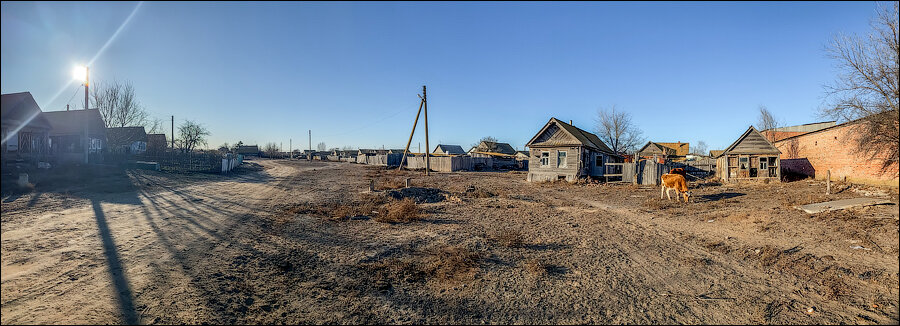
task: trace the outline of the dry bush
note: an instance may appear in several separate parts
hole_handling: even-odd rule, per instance
[[[551,266],[539,260],[535,259],[530,259],[523,262],[523,267],[526,272],[531,275],[536,277],[543,276],[549,274],[549,269],[550,271]]]
[[[389,177],[385,178],[379,178],[376,182],[376,190],[387,190],[403,188],[405,187],[405,179],[397,177]]]
[[[384,205],[375,219],[377,222],[394,223],[407,223],[422,219],[424,215],[415,202],[415,201],[410,198],[403,198],[405,199],[392,201]]]
[[[482,189],[477,189],[474,191],[469,193],[471,197],[476,198],[488,198],[496,196],[497,195],[489,191]]]
[[[441,281],[460,281],[469,279],[476,274],[483,258],[482,254],[464,247],[446,246],[423,253],[418,253],[412,256],[397,258],[393,258],[378,262],[361,264],[361,268],[366,271],[366,275],[372,278],[372,282],[378,289],[385,290],[392,288],[392,283],[407,282],[423,282],[429,279],[435,279]]]
[[[471,277],[476,273],[483,255],[480,253],[464,247],[448,246],[433,251],[428,262],[424,265],[426,274],[442,280],[460,280]]]
[[[502,229],[492,234],[492,239],[499,243],[501,245],[505,247],[512,248],[518,248],[524,246],[525,242],[524,239],[524,235],[521,231],[514,229]]]

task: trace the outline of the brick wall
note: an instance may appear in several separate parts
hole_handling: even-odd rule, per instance
[[[849,123],[823,131],[810,133],[791,139],[776,142],[775,146],[782,152],[781,160],[806,158],[812,167],[815,178],[824,180],[827,170],[831,170],[832,180],[841,180],[845,178],[849,182],[881,185],[898,186],[898,166],[896,161],[887,173],[882,173],[881,168],[884,159],[869,159],[869,153],[860,153],[855,150],[855,137],[859,136],[853,132],[854,128]]]

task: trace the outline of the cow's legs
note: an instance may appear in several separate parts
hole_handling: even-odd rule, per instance
[[[668,200],[671,200],[670,190],[671,190],[670,188],[666,188],[666,195]]]
[[[660,198],[661,200],[665,198],[664,197],[663,193],[666,192],[666,188],[664,184],[662,186],[661,184],[661,189]]]

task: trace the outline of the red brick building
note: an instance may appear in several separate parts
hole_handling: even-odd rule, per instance
[[[856,150],[856,141],[860,135],[856,132],[857,120],[779,140],[774,144],[781,152],[782,171],[803,174],[823,180],[830,169],[832,180],[845,180],[849,182],[898,187],[898,163],[894,162],[887,170],[881,169],[887,157],[870,159],[870,153],[861,153]]]

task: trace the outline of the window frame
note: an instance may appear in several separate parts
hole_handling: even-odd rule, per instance
[[[549,156],[550,152],[548,151],[541,151],[540,155],[539,156],[540,167],[549,167]]]
[[[568,168],[568,151],[562,150],[557,150],[557,163],[556,168]]]

